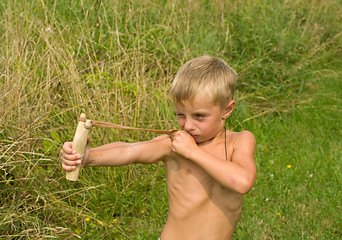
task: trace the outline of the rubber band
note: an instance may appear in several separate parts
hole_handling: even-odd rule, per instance
[[[162,130],[152,129],[138,128],[132,127],[116,124],[110,123],[94,120],[90,120],[93,127],[99,127],[110,128],[121,129],[132,130],[145,131],[158,133],[163,134],[173,135],[174,133],[178,131],[178,129]],[[86,122],[87,119],[85,118],[79,118],[79,121]]]

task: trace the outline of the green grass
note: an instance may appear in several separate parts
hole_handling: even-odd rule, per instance
[[[261,128],[255,132],[259,145],[257,152],[257,161],[259,173],[254,189],[247,197],[243,216],[237,231],[238,235],[258,239],[339,239],[341,235],[341,165],[342,136],[341,131],[341,102],[337,97],[341,95],[341,81],[330,79],[321,83],[322,90],[316,94],[316,99],[291,111],[291,114],[281,114],[279,118],[269,118]],[[252,228],[250,223],[254,223]]]
[[[174,1],[24,1],[0,2],[0,238],[9,239],[77,238],[92,239],[157,239],[166,220],[168,203],[164,170],[162,164],[129,166],[117,168],[87,168],[82,170],[79,183],[67,182],[58,157],[62,142],[72,140],[79,113],[86,112],[89,118],[138,127],[167,129],[169,124],[176,126],[172,105],[168,95],[168,88],[179,67],[188,60],[197,56],[207,54],[223,58],[238,71],[240,77],[236,93],[237,106],[227,124],[234,131],[249,130],[255,134],[257,141],[256,161],[259,173],[254,188],[245,198],[242,216],[233,239],[341,239],[341,154],[342,150],[341,105],[341,4],[338,0],[316,1]],[[136,141],[148,139],[157,135],[139,132],[94,128],[91,134],[93,147],[114,141]]]

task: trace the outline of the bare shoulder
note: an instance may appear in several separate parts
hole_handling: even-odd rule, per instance
[[[256,140],[254,136],[251,132],[247,131],[243,131],[241,132],[233,132],[232,134],[233,142],[233,146],[232,161],[237,163],[246,169],[249,169],[250,173],[254,176],[256,170],[255,161],[254,157],[256,145]]]
[[[133,143],[132,146],[136,155],[135,159],[137,163],[152,163],[163,160],[163,158],[164,158],[170,154],[171,146],[171,141],[169,136],[167,135],[162,135],[157,137],[156,137],[148,141]]]
[[[233,140],[234,147],[234,151],[235,150],[242,148],[250,148],[254,153],[256,142],[256,140],[253,134],[254,133],[252,133],[248,131],[244,131],[240,132],[231,132],[231,136]]]

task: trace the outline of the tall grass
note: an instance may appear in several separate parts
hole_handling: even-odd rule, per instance
[[[0,2],[0,237],[12,239],[36,238],[145,239],[157,239],[167,216],[167,198],[163,166],[159,164],[147,166],[140,165],[117,168],[82,169],[79,183],[72,183],[65,181],[58,157],[62,143],[72,139],[79,113],[85,112],[88,118],[139,127],[167,129],[170,124],[176,127],[171,101],[168,97],[168,88],[179,67],[191,58],[206,54],[222,58],[238,71],[240,78],[236,94],[237,108],[228,124],[230,129],[237,131],[248,129],[255,133],[258,140],[257,161],[259,173],[255,189],[247,196],[242,219],[236,232],[236,239],[309,239],[313,238],[338,239],[342,231],[337,227],[341,222],[341,197],[337,184],[331,188],[321,182],[325,177],[332,176],[328,183],[342,183],[338,169],[341,134],[340,126],[341,94],[341,3],[335,0],[319,1],[157,1],[17,1]],[[93,147],[114,141],[136,141],[148,139],[156,135],[137,132],[93,128],[91,134]],[[289,175],[285,164],[294,166],[302,160],[304,167]],[[309,180],[304,184],[294,185],[301,177],[311,174],[317,185]],[[310,160],[324,157],[330,161],[328,166],[322,161],[316,165]],[[295,206],[292,210],[276,201],[290,201]],[[312,172],[318,167],[325,170],[327,175],[321,176]],[[323,119],[313,111],[318,106],[327,117]],[[311,116],[317,117],[318,126],[311,122]],[[329,211],[316,213],[323,205]],[[327,198],[336,198],[330,201],[319,197],[320,192]],[[305,143],[302,151],[298,150],[298,143]],[[288,229],[288,224],[284,221],[291,221],[294,225]],[[318,130],[309,135],[313,127]],[[326,218],[321,223],[320,215]],[[303,130],[307,139],[300,134]]]

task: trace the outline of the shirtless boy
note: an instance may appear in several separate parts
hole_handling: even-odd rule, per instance
[[[240,216],[242,208],[243,195],[250,191],[254,183],[256,175],[256,167],[254,159],[254,154],[256,142],[253,134],[247,131],[239,132],[234,132],[224,129],[225,121],[231,114],[235,105],[233,98],[237,76],[236,72],[221,60],[212,57],[204,56],[191,60],[182,66],[176,76],[171,87],[171,95],[174,103],[180,129],[171,139],[168,135],[159,136],[149,141],[133,143],[116,142],[95,148],[90,149],[88,144],[82,163],[79,155],[71,147],[73,143],[67,142],[62,147],[62,165],[64,170],[70,171],[80,164],[88,166],[120,166],[134,163],[151,164],[163,160],[166,170],[169,205],[168,219],[161,234],[160,240],[226,240],[231,238]]]

